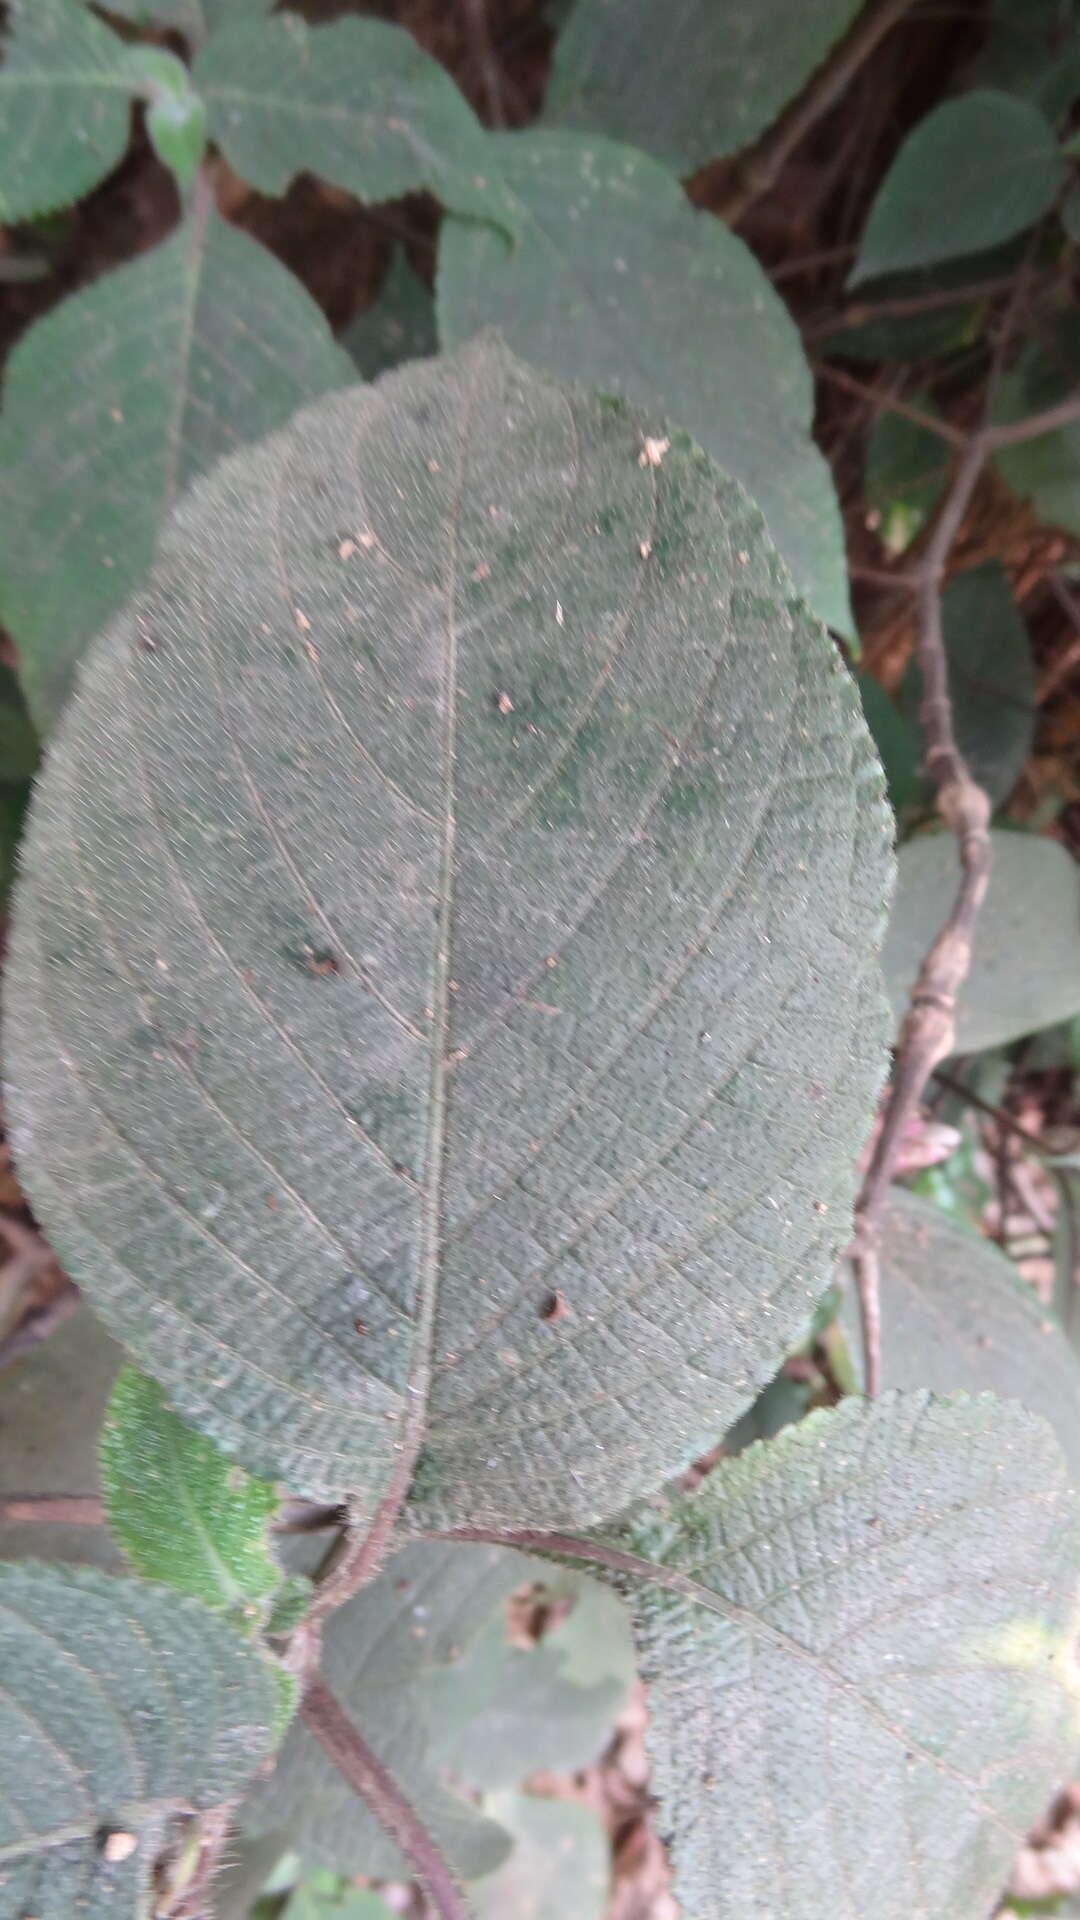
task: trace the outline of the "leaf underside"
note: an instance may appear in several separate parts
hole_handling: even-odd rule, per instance
[[[743,484],[762,510],[772,540],[816,615],[843,635],[853,635],[841,518],[829,468],[810,436],[814,389],[797,329],[755,257],[719,220],[692,207],[676,180],[647,156],[610,141],[581,134],[533,130],[489,137],[491,160],[510,196],[518,239],[512,250],[492,227],[450,218],[441,229],[436,292],[442,344],[456,347],[483,326],[498,326],[513,350],[555,375],[614,391],[652,413],[654,434],[669,420],[689,431],[715,460]]]
[[[124,604],[151,562],[161,524],[184,486],[222,456],[284,422],[300,404],[356,375],[311,298],[266,250],[204,206],[191,214],[167,242],[62,303],[22,339],[7,363],[0,431],[0,605],[20,651],[21,677],[35,721],[46,732],[60,712],[84,647]]]
[[[414,1499],[422,1519],[582,1523],[617,1511],[727,1429],[801,1333],[849,1230],[853,1166],[883,1065],[877,942],[890,865],[888,820],[855,693],[826,638],[791,594],[746,497],[685,440],[642,464],[647,417],[547,381],[484,340],[308,409],[288,431],[222,467],[178,511],[151,588],[95,649],[42,783],[28,843],[9,974],[7,1056],[13,1136],[27,1190],[67,1266],[177,1407],[254,1470],[307,1490],[377,1501],[426,1428]]]
[[[115,1920],[144,1913],[153,1862],[172,1810],[213,1807],[242,1789],[268,1750],[274,1698],[271,1669],[231,1629],[194,1601],[86,1568],[64,1570],[23,1562],[0,1568],[0,1638],[5,1686],[0,1701],[0,1919]],[[112,1830],[139,1842],[124,1860],[110,1862],[102,1844]]]
[[[653,1780],[686,1920],[820,1920],[825,1912],[839,1920],[972,1920],[991,1911],[1015,1851],[1074,1756],[1077,1730],[1071,1671],[1080,1547],[1077,1507],[1057,1445],[1042,1421],[991,1397],[938,1402],[919,1392],[817,1414],[713,1473],[700,1491],[612,1539],[616,1549],[664,1565],[662,1572],[630,1564],[611,1576],[636,1609],[641,1667],[649,1688]]]

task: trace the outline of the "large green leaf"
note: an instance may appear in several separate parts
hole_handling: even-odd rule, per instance
[[[98,1497],[100,1489],[96,1446],[105,1408],[123,1354],[85,1306],[81,1306],[53,1334],[0,1371],[0,1503],[57,1496]],[[119,1572],[122,1558],[103,1524],[84,1524],[55,1509],[59,1517],[42,1519],[43,1506],[29,1507],[0,1521],[0,1560],[25,1557],[90,1564]]]
[[[655,466],[640,457],[650,417],[547,381],[489,340],[324,400],[282,436],[224,466],[180,508],[151,587],[86,662],[80,698],[39,789],[8,973],[6,1050],[15,1148],[36,1208],[70,1269],[179,1410],[266,1477],[374,1502],[426,1428],[415,1496],[429,1517],[552,1520],[608,1514],[688,1461],[728,1427],[800,1335],[849,1230],[853,1157],[868,1125],[883,1058],[876,948],[890,866],[888,816],[853,687],[825,635],[796,602],[746,497],[681,436]]]
[[[578,0],[556,44],[544,119],[547,124],[598,132],[646,150],[681,174],[745,145],[764,130],[815,69],[858,12],[862,0],[801,0],[795,9],[785,0],[676,0]]]
[[[194,213],[164,245],[110,274],[53,310],[22,338],[7,364],[0,432],[0,607],[19,647],[23,682],[34,718],[43,732],[53,723],[70,688],[74,668],[86,644],[128,597],[151,561],[163,520],[183,487],[226,452],[283,422],[303,401],[356,376],[346,355],[333,342],[325,319],[296,280],[261,246],[205,208]]]
[[[904,552],[920,530],[942,490],[952,456],[947,442],[917,421],[885,409],[874,419],[867,438],[864,477],[865,500],[877,518],[879,536],[891,556]],[[921,408],[933,417],[939,413],[934,403],[926,396],[916,393]]]
[[[1004,480],[1021,496],[1029,499],[1038,517],[1080,535],[1080,422],[1075,421],[1056,430],[999,450],[994,461]],[[1070,309],[1056,316],[1047,340],[1028,347],[1012,370],[997,384],[993,413],[998,424],[1024,419],[1075,395],[1080,385],[1080,315]]]
[[[1027,628],[1011,592],[1005,570],[994,561],[956,576],[942,594],[942,622],[954,726],[959,748],[975,780],[985,789],[995,807],[1007,799],[1023,770],[1032,745],[1037,715],[1035,674]],[[903,700],[913,726],[917,726],[922,690],[922,675],[913,660],[903,681]]]
[[[457,345],[488,323],[498,327],[514,350],[557,375],[620,393],[647,411],[649,435],[662,438],[665,420],[684,427],[755,499],[797,587],[820,618],[846,636],[853,634],[840,513],[828,468],[809,435],[813,404],[812,383],[795,326],[750,250],[718,220],[691,207],[674,178],[647,157],[615,144],[574,134],[528,132],[489,137],[493,158],[512,197],[521,237],[511,252],[500,235],[473,222],[446,221],[441,234],[437,294],[442,344]]]
[[[284,13],[267,20],[236,20],[216,31],[194,64],[194,84],[207,103],[210,131],[239,175],[267,194],[282,194],[298,172],[311,172],[369,201],[383,200],[426,187],[456,213],[506,223],[509,212],[496,168],[490,164],[484,131],[448,74],[401,28],[374,19],[347,19],[313,30],[296,14]]]
[[[155,1382],[127,1366],[115,1384],[101,1438],[101,1468],[109,1523],[134,1568],[144,1576],[190,1594],[216,1609],[254,1617],[283,1580],[281,1571],[268,1552],[267,1527],[279,1500],[273,1487],[242,1472],[170,1410]]]
[[[436,1743],[443,1728],[440,1688],[457,1661],[462,1661],[493,1618],[500,1618],[511,1593],[545,1572],[536,1562],[506,1548],[426,1541],[405,1549],[377,1579],[330,1617],[324,1632],[323,1677],[381,1762],[406,1791],[427,1828],[459,1877],[470,1878],[491,1871],[507,1856],[510,1842],[500,1825],[477,1810],[464,1792],[453,1791],[451,1770]],[[241,1815],[242,1828],[250,1834],[284,1833],[306,1858],[339,1872],[391,1878],[404,1866],[393,1841],[357,1798],[303,1724],[297,1720],[285,1738],[272,1777],[254,1786]]]
[[[993,864],[989,888],[976,925],[971,969],[958,994],[955,1051],[966,1054],[1001,1045],[1080,1013],[1080,868],[1060,844],[1036,835],[1002,829],[992,833]],[[897,1023],[902,1019],[922,960],[949,918],[959,881],[956,841],[946,833],[934,833],[908,842],[899,853],[897,887],[883,955],[886,982]]]
[[[0,1629],[4,1650],[4,1688],[0,1698],[0,1915],[3,1920],[78,1915],[80,1920],[133,1920],[147,1912],[152,1868],[172,1815],[180,1808],[209,1809],[244,1787],[269,1749],[274,1696],[272,1670],[224,1623],[194,1601],[88,1568],[62,1570],[24,1562],[0,1568]],[[123,1839],[121,1848],[108,1846],[110,1835]]]
[[[1049,1421],[1067,1459],[1074,1482],[1080,1485],[1080,1365],[1061,1327],[997,1247],[916,1195],[896,1188],[890,1194],[880,1229],[882,1313],[882,1376],[885,1387],[912,1389],[923,1386],[939,1393],[992,1391],[1019,1401]],[[851,1288],[844,1297],[851,1355],[858,1361],[861,1350],[856,1306]]]
[[[1042,1421],[993,1397],[937,1402],[921,1393],[818,1413],[714,1471],[699,1490],[614,1536],[611,1575],[634,1605],[643,1673],[649,1685],[653,1776],[683,1912],[695,1920],[822,1920],[968,1919],[990,1912],[1016,1846],[1075,1756],[1077,1729],[1071,1670],[1080,1546],[1077,1506],[1056,1443]]]
[[[1064,177],[1064,165],[1051,124],[1034,104],[991,89],[983,89],[944,102],[919,122],[903,144],[872,205],[852,281],[949,260],[996,246],[1029,227],[1051,206]]]
[[[0,73],[0,119],[3,125],[4,155],[0,181],[0,221],[10,223],[44,214],[79,199],[118,164],[128,143],[132,81],[126,69],[124,43],[77,0],[8,0],[8,37]]]

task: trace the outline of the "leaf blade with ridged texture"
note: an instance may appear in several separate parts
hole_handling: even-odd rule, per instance
[[[210,131],[239,175],[265,194],[282,195],[298,172],[310,172],[369,201],[380,201],[425,188],[459,214],[504,224],[508,211],[496,169],[490,165],[485,133],[450,77],[404,29],[379,20],[350,18],[312,29],[296,14],[282,13],[266,21],[237,21],[216,31],[195,63],[192,81],[207,105]]]
[[[713,158],[735,152],[760,135],[818,66],[858,13],[860,0],[809,0],[793,11],[784,0],[760,0],[750,7],[733,0],[683,0],[675,9],[660,0],[578,0],[558,38],[542,118],[545,125],[599,133],[645,150],[682,175]]]
[[[267,1550],[267,1527],[279,1501],[274,1487],[243,1473],[171,1411],[155,1382],[126,1366],[113,1388],[100,1441],[100,1461],[108,1522],[134,1569],[145,1578],[167,1584],[217,1610],[257,1615],[284,1577]]]
[[[910,1920],[965,1920],[991,1910],[1016,1848],[1075,1754],[1076,1713],[1070,1669],[1080,1557],[1080,1519],[1057,1444],[1044,1424],[1011,1403],[982,1398],[937,1402],[920,1392],[820,1412],[713,1472],[698,1492],[610,1538],[623,1562],[608,1573],[635,1609],[641,1669],[649,1687],[653,1776],[683,1912],[695,1920],[742,1920],[751,1912],[779,1920]]]
[[[27,1915],[79,1915],[81,1920],[133,1920],[145,1911],[156,1850],[164,1839],[169,1816],[185,1804],[198,1810],[213,1808],[242,1790],[269,1750],[274,1694],[272,1669],[224,1623],[193,1601],[88,1568],[65,1570],[23,1562],[0,1567],[0,1634],[4,1652],[4,1693],[0,1701],[0,1917],[11,1920]],[[112,1831],[138,1843],[111,1861],[101,1840]]]
[[[958,992],[954,1052],[967,1053],[1005,1044],[1080,1013],[1080,868],[1061,844],[1035,834],[996,829],[991,834],[993,863],[988,891],[974,934],[971,969]],[[955,842],[943,833],[919,836],[900,849],[895,897],[883,954],[884,977],[898,1027],[923,957],[945,924],[955,897],[958,874]]]
[[[1080,1364],[1059,1323],[999,1248],[915,1194],[893,1188],[882,1218],[880,1255],[883,1308],[882,1386],[908,1390],[925,1387],[937,1393],[993,1391],[1018,1401],[1051,1423],[1075,1481],[1080,1486]],[[844,1321],[855,1366],[860,1366],[860,1342],[851,1288],[844,1294]]]
[[[305,400],[355,375],[306,291],[259,244],[221,220],[205,201],[166,243],[66,300],[25,335],[7,363],[0,438],[0,604],[20,651],[20,674],[39,730],[48,731],[68,694],[77,661],[89,640],[126,600],[151,561],[161,525],[182,488],[222,455],[284,421]]]
[[[793,580],[818,617],[844,635],[853,635],[841,519],[829,469],[810,436],[812,383],[797,330],[751,251],[717,219],[693,209],[673,177],[644,155],[607,141],[570,133],[528,132],[488,137],[492,158],[511,196],[520,235],[513,251],[490,229],[451,218],[441,230],[436,296],[442,345],[455,347],[484,326],[497,326],[513,350],[555,374],[619,393],[655,414],[654,432],[661,435],[665,418],[686,429],[754,498]]]
[[[0,110],[4,120],[5,160],[0,186],[0,221],[11,223],[49,213],[81,198],[120,162],[128,142],[132,82],[124,64],[125,47],[115,34],[76,0],[12,0],[0,77]]]
[[[921,120],[903,144],[872,205],[851,283],[973,254],[998,246],[1029,227],[1051,206],[1064,177],[1064,165],[1052,126],[1033,104],[987,88],[946,101]]]
[[[611,1514],[723,1433],[803,1331],[848,1231],[854,1160],[883,1065],[876,944],[891,864],[888,817],[854,691],[825,635],[798,604],[745,496],[684,438],[642,466],[643,419],[620,402],[561,388],[487,340],[328,399],[187,497],[148,593],[95,651],[31,827],[8,984],[7,1056],[16,1154],[36,1208],[69,1267],[179,1410],[255,1471],[310,1491],[380,1500],[423,1437],[415,1503],[431,1519]]]

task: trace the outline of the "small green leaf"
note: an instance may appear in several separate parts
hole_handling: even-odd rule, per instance
[[[340,337],[340,344],[345,348],[365,379],[374,380],[378,375],[410,359],[429,357],[438,351],[434,299],[410,265],[403,250],[397,249],[374,301],[350,322]]]
[[[108,1522],[136,1571],[243,1619],[260,1617],[264,1601],[281,1585],[282,1575],[267,1548],[267,1527],[279,1501],[274,1488],[243,1473],[169,1409],[158,1385],[130,1366],[123,1369],[113,1391],[101,1439],[101,1470]]]
[[[687,173],[716,156],[730,154],[758,137],[809,77],[859,12],[860,0],[782,0],[684,0],[674,9],[663,0],[578,0],[556,44],[543,118],[545,125],[599,133],[645,150],[679,173]]]
[[[81,1306],[48,1337],[0,1371],[0,1502],[19,1496],[100,1496],[97,1439],[110,1393],[123,1353],[85,1306]],[[122,1571],[122,1559],[102,1522],[87,1524],[62,1518],[46,1519],[36,1516],[0,1521],[0,1560],[16,1560],[22,1557],[95,1565],[110,1571]]]
[[[155,1856],[179,1807],[208,1810],[238,1794],[269,1751],[275,1687],[271,1668],[226,1624],[196,1602],[90,1568],[62,1569],[25,1562],[0,1567],[0,1623],[4,1646],[4,1689],[0,1697],[0,1912],[6,1920],[85,1915],[87,1920],[140,1920],[148,1909]],[[111,1831],[125,1835],[123,1857],[113,1859],[103,1842]]]
[[[855,676],[865,717],[885,773],[890,802],[898,818],[915,806],[921,795],[923,784],[920,771],[921,745],[918,731],[876,680],[869,673],[859,672]]]
[[[1080,1569],[1080,1516],[1056,1442],[1045,1424],[1014,1404],[987,1397],[940,1402],[917,1392],[819,1412],[713,1471],[699,1490],[609,1536],[597,1549],[612,1555],[608,1576],[633,1606],[642,1670],[649,1689],[652,1777],[683,1910],[698,1920],[812,1920],[833,1913],[884,1920],[970,1920],[991,1910],[1019,1841],[1075,1758],[1077,1727],[1072,1660]]]
[[[20,674],[32,714],[43,733],[55,722],[87,642],[125,602],[152,560],[161,526],[182,489],[224,453],[280,424],[306,399],[355,377],[351,363],[333,341],[324,317],[297,281],[268,252],[205,206],[195,209],[167,242],[63,302],[27,332],[7,362],[0,430],[0,605],[20,651]]]
[[[283,12],[267,21],[236,20],[217,30],[194,64],[194,85],[206,100],[211,132],[240,176],[266,194],[282,195],[298,172],[312,172],[370,202],[427,187],[453,212],[507,226],[511,214],[481,126],[448,74],[401,28],[373,19],[344,19],[312,30],[298,15]]]
[[[1051,206],[1064,177],[1064,166],[1052,127],[1036,106],[989,88],[946,101],[928,114],[905,140],[871,208],[852,282],[977,252],[995,246],[1029,227]]]
[[[0,69],[0,108],[4,129],[4,163],[0,186],[0,220],[8,224],[50,212],[80,199],[120,162],[128,143],[132,86],[126,68],[124,43],[78,0],[9,0],[5,57]]]
[[[879,520],[879,536],[892,556],[903,553],[923,526],[942,489],[950,461],[950,449],[945,439],[901,414],[883,410],[874,421],[867,439],[864,483],[867,503]],[[922,408],[933,416],[939,411],[925,395],[914,395]]]
[[[881,1289],[884,1306],[881,1353],[883,1387],[940,1393],[992,1391],[1019,1402],[1051,1424],[1076,1482],[1080,1486],[1080,1365],[1060,1325],[1005,1255],[983,1236],[950,1220],[931,1202],[894,1187],[889,1196],[880,1228]],[[861,1341],[853,1289],[845,1289],[844,1319],[861,1381]]]
[[[994,561],[954,577],[942,595],[942,622],[956,740],[971,773],[996,807],[1007,799],[1022,771],[1032,747],[1037,716],[1036,681],[1027,626],[1014,600],[1003,568]],[[903,702],[913,727],[917,727],[923,677],[913,661],[902,683]]]
[[[971,970],[958,993],[955,1051],[966,1054],[1001,1045],[1080,1012],[1080,869],[1061,844],[1036,835],[1002,829],[992,832],[993,863],[988,891],[976,924]],[[930,833],[908,842],[899,853],[897,886],[883,956],[886,981],[897,1024],[902,1018],[922,960],[949,917],[959,880],[955,839],[945,833]]]
[[[189,73],[184,64],[168,51],[155,47],[137,45],[127,50],[129,67],[137,82],[139,94],[147,103],[145,119],[147,131],[155,151],[164,164],[171,169],[184,192],[194,181],[206,144],[206,109],[200,97],[192,90]]]
[[[282,1912],[282,1920],[393,1920],[392,1911],[376,1893],[351,1886],[344,1877],[325,1873],[316,1873],[301,1883],[288,1900]]]
[[[611,1874],[611,1847],[602,1823],[590,1806],[506,1790],[486,1796],[483,1809],[510,1833],[514,1846],[506,1862],[493,1874],[472,1882],[468,1889],[470,1911],[476,1920],[602,1920],[607,1908]]]
[[[813,386],[796,327],[751,251],[713,216],[694,210],[674,178],[646,156],[606,141],[570,133],[529,132],[489,136],[490,166],[498,169],[513,201],[519,243],[510,251],[499,234],[474,222],[446,220],[441,231],[437,287],[440,332],[444,345],[458,345],[487,325],[498,328],[514,351],[561,377],[622,394],[653,416],[646,432],[660,439],[668,421],[685,428],[722,468],[739,480],[763,512],[773,542],[815,614],[844,636],[853,634],[841,518],[830,472],[810,436]]]
[[[1069,425],[998,451],[994,458],[998,470],[1009,486],[1021,497],[1029,499],[1038,518],[1080,535],[1080,420]],[[1080,314],[1071,309],[1057,315],[1045,341],[1027,346],[1014,369],[998,383],[993,406],[996,423],[1010,423],[1026,418],[1075,395],[1080,387]]]
[[[1080,94],[1080,8],[1075,0],[992,0],[989,29],[982,47],[967,75],[969,84],[1002,89],[1034,101],[1049,118],[1057,121]]]

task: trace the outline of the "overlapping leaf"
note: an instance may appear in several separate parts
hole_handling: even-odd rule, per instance
[[[121,1556],[100,1518],[91,1521],[87,1512],[28,1504],[57,1496],[97,1499],[100,1493],[96,1446],[107,1400],[123,1354],[84,1305],[48,1338],[0,1371],[0,1499],[5,1509],[0,1525],[0,1560],[28,1557],[94,1565],[114,1572],[123,1569]]]
[[[644,149],[682,173],[747,144],[765,129],[828,53],[859,10],[859,0],[804,0],[794,9],[784,0],[684,0],[675,9],[660,0],[578,0],[557,41],[544,117],[546,124],[600,133]]]
[[[56,720],[84,646],[128,597],[152,559],[162,522],[183,487],[224,453],[280,424],[304,401],[355,376],[348,358],[333,342],[324,318],[297,281],[260,246],[202,205],[164,244],[61,304],[22,339],[7,364],[0,430],[0,607],[19,647],[22,679],[33,715],[43,732]]]
[[[434,355],[438,346],[434,301],[412,267],[403,251],[398,249],[373,302],[351,321],[341,336],[341,342],[365,379],[371,380],[408,359]]]
[[[1080,422],[1074,421],[1055,430],[999,450],[994,461],[1001,475],[1020,497],[1029,499],[1037,516],[1074,533],[1080,533]],[[1014,367],[997,385],[994,403],[995,420],[1004,424],[1027,418],[1074,396],[1080,386],[1080,315],[1069,309],[1056,316],[1046,342],[1030,343]]]
[[[840,514],[829,470],[809,435],[813,401],[811,380],[795,325],[750,250],[719,221],[692,208],[674,178],[646,156],[604,140],[568,133],[531,132],[488,137],[491,159],[512,198],[519,237],[511,251],[500,234],[475,222],[446,221],[440,243],[437,297],[442,344],[454,347],[488,324],[498,327],[514,350],[557,375],[623,394],[654,416],[648,431],[660,437],[666,421],[684,427],[722,467],[739,479],[761,508],[772,539],[814,612],[843,635],[853,633]]]
[[[79,1915],[81,1920],[134,1920],[146,1912],[156,1854],[179,1807],[211,1808],[241,1790],[269,1750],[274,1691],[271,1669],[230,1628],[198,1603],[87,1568],[63,1570],[24,1562],[0,1568],[0,1636],[3,1642],[4,1690],[0,1700],[0,1917]]]
[[[125,47],[118,37],[78,0],[9,0],[6,42],[0,72],[0,111],[4,132],[4,157],[0,185],[0,221],[10,223],[43,214],[81,198],[120,161],[128,141],[132,84],[125,67]]]
[[[506,223],[509,209],[495,168],[490,164],[484,132],[451,78],[403,29],[372,19],[347,19],[313,30],[296,14],[284,13],[267,20],[236,20],[215,33],[194,64],[194,84],[207,103],[210,129],[238,174],[265,193],[281,195],[298,172],[312,172],[366,200],[381,200],[426,187],[456,213]]]
[[[275,0],[109,0],[108,12],[137,24],[171,28],[185,35],[191,45],[197,48],[214,31],[236,20],[264,18],[274,8]]]
[[[977,922],[970,971],[957,996],[955,1052],[967,1053],[1006,1043],[1080,1013],[1080,868],[1061,844],[1035,835],[1002,829],[992,834],[993,864],[988,892]],[[896,893],[883,955],[886,982],[897,1023],[902,1018],[922,960],[947,921],[955,897],[959,874],[955,839],[944,833],[921,836],[900,849]]]
[[[611,1875],[611,1847],[600,1819],[589,1805],[524,1793],[504,1791],[488,1796],[484,1806],[510,1832],[514,1846],[506,1862],[491,1875],[473,1883],[468,1890],[469,1907],[476,1920],[570,1920],[602,1920],[607,1909]]]
[[[745,496],[684,439],[643,460],[652,417],[556,385],[484,341],[318,404],[281,437],[223,466],[179,511],[151,589],[101,643],[39,795],[8,976],[9,1107],[23,1177],[64,1260],[179,1410],[261,1473],[309,1490],[381,1498],[401,1452],[425,1435],[414,1497],[427,1516],[564,1522],[614,1512],[725,1431],[801,1333],[847,1232],[853,1168],[882,1069],[876,946],[889,867],[887,815],[854,691],[825,635],[797,604]]]
[[[872,205],[852,279],[859,281],[992,248],[1030,227],[1052,204],[1064,177],[1064,165],[1051,124],[1034,104],[991,89],[981,89],[947,101],[923,118],[904,142]]]
[[[955,731],[959,748],[974,779],[982,786],[995,806],[1006,799],[1019,778],[1031,749],[1037,715],[1035,674],[1027,628],[1014,599],[1003,567],[993,561],[955,576],[942,594],[942,623]],[[912,724],[916,726],[923,678],[913,662],[903,682],[903,699]]]
[[[284,1577],[267,1550],[267,1526],[279,1500],[273,1487],[242,1472],[170,1410],[156,1384],[132,1367],[124,1368],[112,1394],[101,1439],[101,1466],[109,1525],[140,1574],[195,1596],[214,1609],[255,1617]]]
[[[993,1398],[936,1402],[921,1393],[818,1413],[713,1473],[699,1492],[614,1537],[609,1576],[632,1599],[650,1700],[653,1776],[683,1912],[695,1920],[742,1920],[753,1912],[778,1920],[910,1920],[967,1920],[990,1911],[1016,1848],[1076,1752],[1071,1666],[1080,1554],[1077,1508],[1057,1445],[1041,1420]]]
[[[992,1391],[1017,1400],[1051,1423],[1075,1481],[1080,1486],[1080,1366],[1060,1324],[996,1246],[915,1194],[893,1189],[881,1223],[881,1283],[883,1304],[882,1377],[885,1387],[912,1389],[923,1386],[939,1393]],[[852,1355],[858,1359],[861,1347],[852,1288],[845,1292],[845,1314]]]

